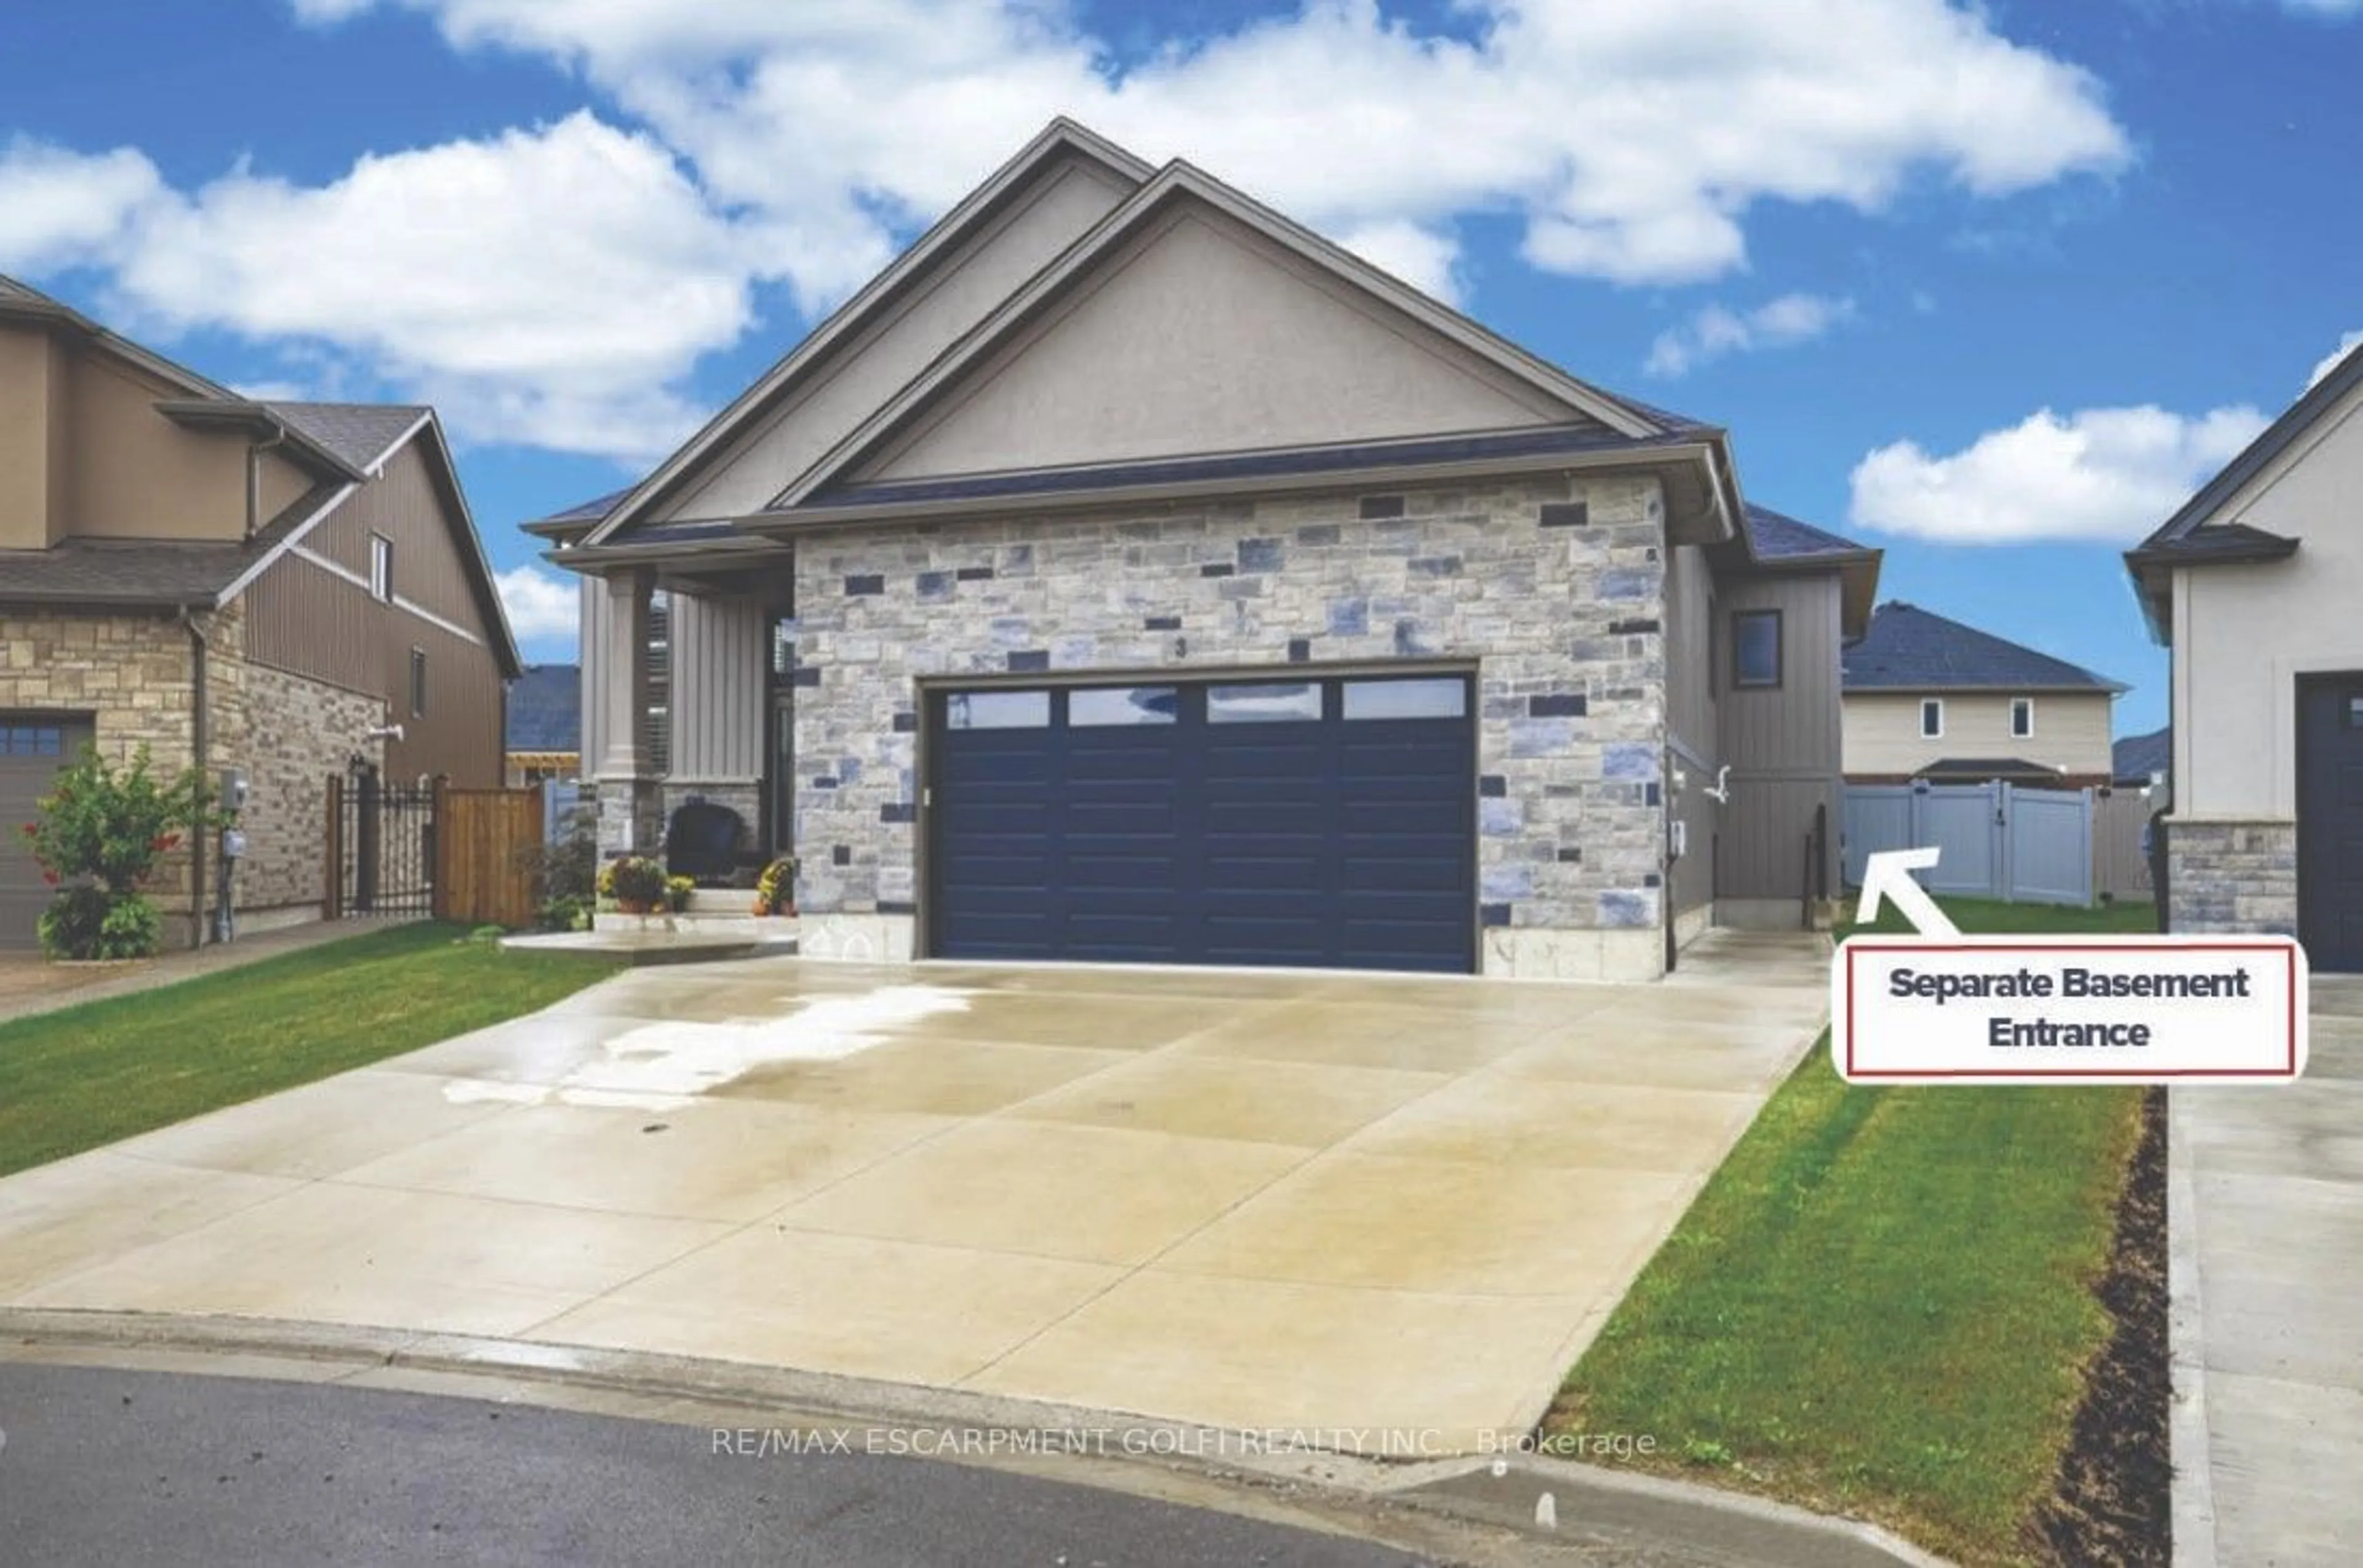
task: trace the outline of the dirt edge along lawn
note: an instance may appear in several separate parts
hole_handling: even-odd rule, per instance
[[[422,923],[377,930],[127,995],[85,1003],[0,1024],[0,1176],[239,1103],[323,1078],[539,1009],[616,972],[616,964],[594,955],[509,951],[457,926]]]
[[[2154,1421],[2162,1454],[2165,1407],[2144,1394],[2151,1343],[2163,1354],[2163,1307],[2128,1282],[2143,1274],[2134,1173],[2146,1144],[2145,1092],[2136,1088],[1850,1087],[1830,1069],[1825,1040],[1774,1095],[1573,1371],[1543,1427],[1551,1435],[1649,1434],[1656,1443],[1631,1464],[1875,1521],[1965,1564],[2164,1562],[2165,1470],[2147,1464],[2149,1432],[2114,1430],[2112,1423]],[[2147,905],[2079,910],[1945,900],[1962,929],[2113,932],[2152,929]]]

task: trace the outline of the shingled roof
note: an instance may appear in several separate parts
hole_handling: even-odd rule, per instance
[[[274,417],[356,470],[372,470],[427,417],[431,411],[425,406],[396,404],[314,403],[272,401],[262,406]]]
[[[1878,606],[1864,636],[1846,647],[1843,656],[1844,691],[2083,690],[2113,694],[2127,689],[2120,684],[2063,661],[1900,601]]]
[[[214,607],[294,534],[343,495],[346,485],[326,481],[305,492],[246,539],[232,541],[181,541],[70,537],[43,550],[0,550],[0,603],[65,604],[89,607]]]
[[[2170,765],[2171,730],[2169,726],[2145,734],[2117,739],[2113,747],[2113,779],[2119,783],[2147,783],[2152,774],[2168,771]]]
[[[1818,558],[1850,558],[1874,554],[1868,548],[1796,518],[1750,502],[1745,506],[1745,523],[1752,552],[1758,562],[1803,562]]]
[[[580,668],[578,664],[528,664],[509,687],[506,720],[505,750],[521,752],[578,752],[580,749]]]

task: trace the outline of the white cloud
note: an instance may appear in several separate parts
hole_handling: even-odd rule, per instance
[[[2335,18],[2363,15],[2363,0],[2282,0],[2283,8],[2302,15]]]
[[[0,270],[34,272],[87,262],[108,252],[138,214],[165,197],[164,183],[154,165],[141,153],[127,147],[94,156],[19,137],[0,145]]]
[[[1933,457],[1914,441],[1901,441],[1869,452],[1853,471],[1850,520],[1858,526],[1942,543],[1998,544],[2069,540],[2130,543],[2156,527],[2256,437],[2269,421],[2258,410],[2242,405],[2186,417],[2154,406],[2090,409],[2061,417],[2047,407],[2013,427],[1989,432],[1958,453]]]
[[[2307,384],[2308,390],[2324,379],[2358,346],[2363,346],[2363,329],[2357,329],[2342,335],[2337,348],[2316,364],[2310,374]]]
[[[1687,281],[1726,272],[1745,260],[1744,217],[1760,201],[1834,201],[1874,211],[1914,175],[1928,172],[1979,195],[1998,195],[2125,162],[2130,149],[2088,72],[1994,32],[1981,11],[1930,0],[1468,0],[1475,40],[1422,35],[1367,0],[1325,0],[1121,67],[1044,0],[382,0],[430,13],[455,46],[538,52],[581,70],[690,158],[713,193],[786,221],[814,253],[787,266],[807,298],[829,297],[860,280],[842,252],[887,239],[875,206],[906,217],[938,211],[1054,112],[1072,113],[1153,158],[1183,155],[1332,234],[1421,232],[1420,272],[1435,280],[1445,222],[1468,211],[1514,210],[1526,218],[1525,257],[1542,269],[1634,282]]]
[[[519,642],[573,641],[578,636],[579,606],[578,586],[528,563],[498,573],[495,582],[512,632]]]
[[[1720,305],[1711,305],[1699,311],[1691,321],[1659,335],[1643,367],[1653,377],[1679,377],[1693,368],[1725,354],[1791,346],[1816,339],[1855,314],[1852,299],[1792,292],[1745,313],[1735,312]]]
[[[1537,268],[1636,284],[1702,280],[1745,264],[1747,220],[1763,203],[1834,204],[1875,213],[1908,183],[1942,182],[1983,197],[2125,164],[2131,149],[2088,72],[1999,34],[1981,7],[1933,0],[1464,0],[1471,37],[1426,35],[1367,0],[1305,0],[1298,11],[1123,60],[1055,0],[287,0],[297,21],[321,27],[394,6],[427,14],[455,48],[529,53],[577,74],[612,112],[364,158],[335,181],[308,186],[248,167],[176,192],[138,150],[86,154],[26,142],[0,145],[0,263],[33,272],[94,264],[131,330],[227,329],[304,359],[327,380],[435,400],[458,435],[647,460],[696,422],[682,388],[694,363],[754,326],[756,286],[780,282],[807,319],[853,291],[907,238],[1057,113],[1073,114],[1151,158],[1184,155],[1433,293],[1460,295],[1459,219],[1503,214],[1525,222],[1524,258]]]
[[[122,152],[84,160],[79,180],[66,166],[72,156],[39,147],[0,159],[0,190],[77,184],[111,175],[117,200],[106,222],[98,197],[39,224],[53,249],[70,235],[87,259],[105,263],[132,328],[167,333],[210,326],[366,365],[370,376],[442,406],[448,420],[474,439],[516,439],[567,450],[648,458],[663,452],[697,421],[685,403],[669,389],[702,353],[727,346],[753,321],[749,281],[770,271],[749,234],[716,213],[661,144],[580,112],[549,127],[364,158],[334,183],[304,187],[239,169],[183,195],[135,179]]]

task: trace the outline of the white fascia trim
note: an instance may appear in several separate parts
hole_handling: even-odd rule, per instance
[[[281,557],[292,550],[359,488],[358,483],[348,483],[328,498],[316,512],[297,525],[279,545],[269,550],[219,593],[215,601],[216,607],[230,602]]]
[[[290,553],[356,587],[374,602],[389,604],[449,634],[477,646],[483,646],[483,639],[475,633],[398,594],[388,599],[378,599],[366,577],[327,558],[298,545],[290,549]]]

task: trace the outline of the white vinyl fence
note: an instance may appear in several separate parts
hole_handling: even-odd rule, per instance
[[[2091,790],[2030,790],[1998,782],[1973,785],[1847,785],[1844,795],[1842,850],[1845,878],[1849,886],[1860,886],[1867,856],[1877,851],[1933,846],[1941,851],[1937,865],[1918,877],[1931,892],[2004,900],[2087,906],[2093,898],[2093,797]]]

